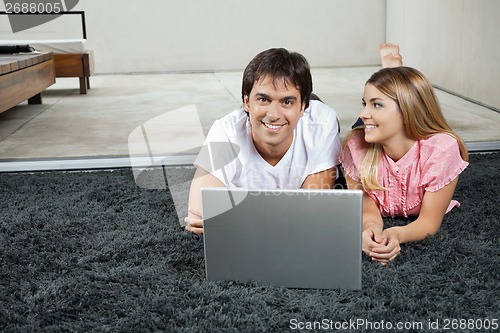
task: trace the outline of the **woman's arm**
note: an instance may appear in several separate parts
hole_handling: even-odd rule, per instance
[[[188,206],[189,208],[188,216],[184,220],[188,226],[184,228],[188,231],[198,234],[203,234],[202,208],[201,187],[224,187],[225,185],[217,178],[202,168],[197,168],[190,187]]]
[[[415,221],[405,226],[399,226],[386,229],[383,233],[383,237],[388,241],[385,247],[373,249],[375,259],[384,263],[394,260],[399,253],[401,244],[408,242],[423,240],[429,236],[436,234],[440,227],[447,208],[451,200],[458,181],[458,176],[455,180],[441,189],[435,192],[425,192],[423,199],[420,214]]]
[[[363,191],[363,204],[362,217],[363,215],[362,227],[363,231],[362,236],[362,249],[364,253],[370,256],[374,248],[384,245],[384,240],[382,236],[383,226],[383,222],[378,205],[376,203],[367,193]],[[359,190],[363,190],[361,183],[357,182],[347,175],[345,176],[348,189]]]
[[[402,227],[395,227],[398,239],[401,244],[403,243],[422,240],[432,235],[436,234],[440,227],[447,208],[450,203],[458,181],[458,176],[455,180],[441,189],[435,192],[426,192],[424,195],[420,213],[418,217],[414,222]]]

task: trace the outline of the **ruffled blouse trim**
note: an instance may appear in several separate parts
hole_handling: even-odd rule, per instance
[[[342,165],[343,169],[346,174],[352,179],[358,182],[361,182],[361,180],[358,174],[357,175],[354,169],[356,168],[350,166],[346,168],[347,167],[343,164]],[[341,163],[343,163],[343,162],[341,158]]]
[[[443,188],[449,184],[454,180],[466,169],[469,164],[468,162],[464,161],[463,162],[459,167],[453,172],[446,177],[443,181],[435,185],[436,186],[426,188],[425,191],[431,192],[435,192]],[[424,186],[426,184],[420,184],[420,186]]]

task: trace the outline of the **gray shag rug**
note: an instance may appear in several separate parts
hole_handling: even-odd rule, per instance
[[[226,282],[206,282],[204,276],[203,237],[185,232],[180,226],[176,206],[184,215],[187,186],[193,173],[192,168],[167,168],[149,178],[147,170],[135,179],[131,169],[84,172],[0,173],[0,332],[225,332],[294,331],[300,329],[331,331],[344,328],[354,331],[383,331],[403,324],[406,332],[419,332],[444,330],[448,324],[449,331],[465,331],[482,326],[498,324],[500,304],[499,208],[498,203],[500,158],[498,154],[471,155],[471,164],[460,178],[455,196],[463,205],[446,216],[440,231],[436,236],[418,243],[404,245],[400,256],[386,268],[363,258],[363,289],[359,291],[290,289],[250,283]],[[385,220],[388,225],[408,223],[404,219]]]

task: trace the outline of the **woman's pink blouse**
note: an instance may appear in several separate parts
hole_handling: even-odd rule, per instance
[[[415,216],[419,214],[425,191],[434,192],[439,190],[451,182],[467,167],[468,163],[461,158],[458,144],[455,138],[446,133],[438,133],[426,139],[418,140],[406,154],[396,162],[383,153],[378,168],[378,180],[381,185],[388,190],[377,190],[368,192],[378,205],[382,216],[386,217],[407,216]],[[361,182],[359,171],[362,160],[366,152],[366,144],[362,133],[355,135],[350,139],[341,155],[340,159],[346,174],[354,180]],[[461,205],[453,199],[447,208],[446,213],[456,206]]]

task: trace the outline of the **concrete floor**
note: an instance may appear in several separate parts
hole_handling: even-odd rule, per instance
[[[87,95],[79,95],[78,79],[57,79],[56,83],[44,92],[42,105],[28,105],[24,103],[0,114],[0,171],[125,166],[134,164],[133,159],[145,165],[158,163],[171,165],[191,163],[203,141],[204,137],[214,120],[241,106],[241,72],[234,72],[125,75],[97,75],[91,78],[91,88]],[[364,82],[378,67],[313,69],[314,92],[336,109],[343,134],[349,129],[361,110],[361,100]],[[436,90],[446,117],[451,126],[468,144],[471,150],[487,147],[498,149],[500,141],[500,113],[442,91]]]

